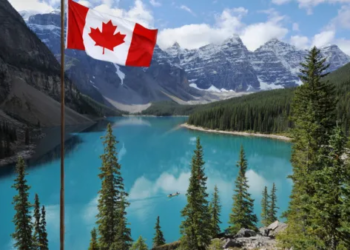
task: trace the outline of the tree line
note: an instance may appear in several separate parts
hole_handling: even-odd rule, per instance
[[[6,122],[2,122],[0,125],[0,159],[11,156],[13,153],[13,152],[11,148],[11,143],[15,142],[17,139],[16,127],[11,126],[7,123]]]
[[[291,105],[293,98],[296,94],[296,88],[284,89],[261,92],[216,103],[214,103],[205,109],[198,110],[189,116],[188,123],[193,125],[211,129],[238,131],[247,131],[265,133],[289,133],[294,123],[289,118],[291,115]],[[339,125],[347,136],[349,135],[350,123],[350,79],[342,76],[340,80],[336,81],[332,73],[328,78],[327,74],[322,74],[322,80],[325,85],[330,85],[334,86],[334,93],[338,100],[335,107],[336,114],[335,119],[339,120]],[[341,74],[348,74],[343,72],[335,72],[334,75]],[[345,66],[350,70],[350,64]]]

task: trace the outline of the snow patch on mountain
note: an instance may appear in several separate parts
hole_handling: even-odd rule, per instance
[[[268,90],[281,89],[285,88],[281,85],[279,85],[272,83],[267,83],[263,81],[258,77],[258,79],[260,83],[260,90]]]
[[[123,82],[125,78],[125,73],[123,73],[120,69],[119,65],[115,64],[113,65],[116,67],[117,71],[116,72],[121,81],[121,85],[123,85]]]
[[[235,92],[232,90],[228,90],[223,88],[219,89],[213,85],[212,85],[207,89],[203,89],[198,87],[197,84],[193,83],[190,83],[189,86],[198,90],[206,91],[211,92],[222,93]]]

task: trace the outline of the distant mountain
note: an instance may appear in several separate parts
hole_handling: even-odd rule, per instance
[[[191,88],[188,81],[186,72],[180,67],[169,62],[169,56],[157,46],[156,46],[151,67],[147,68],[127,67],[120,66],[116,64],[96,60],[86,55],[86,51],[70,50],[66,50],[66,72],[81,92],[88,95],[98,101],[122,110],[133,111],[137,111],[150,105],[150,102],[173,99],[180,102],[217,99],[219,98],[209,93]],[[55,13],[41,14],[34,15],[29,17],[27,23],[28,27],[37,34],[40,39],[46,44],[55,55],[59,56],[60,52],[60,16],[56,11]]]
[[[190,50],[182,49],[177,42],[171,47],[166,50],[170,58],[171,62],[177,64],[185,70],[193,87],[205,89],[212,87],[229,90],[240,91],[255,91],[291,87],[302,84],[298,77],[300,63],[304,61],[307,51],[298,49],[290,44],[273,39],[268,42],[253,52],[249,51],[238,36],[234,36],[218,45],[210,44],[197,49]],[[328,71],[333,71],[349,62],[350,58],[335,45],[321,48],[322,54],[331,65]]]
[[[178,43],[163,51],[156,45],[151,66],[147,68],[124,67],[114,64],[96,60],[91,58],[83,51],[66,50],[66,73],[73,81],[81,92],[88,95],[99,102],[125,110],[136,112],[148,107],[150,102],[173,100],[181,104],[210,102],[216,100],[225,99],[239,95],[246,92],[292,87],[301,84],[298,76],[299,64],[303,61],[307,51],[298,49],[290,44],[274,39],[268,42],[253,52],[249,51],[238,36],[233,36],[220,44],[210,44],[197,49],[190,50],[181,48]],[[60,53],[60,19],[58,11],[53,13],[32,15],[28,17],[27,24],[50,49],[58,57]],[[331,64],[330,71],[335,70],[350,61],[350,57],[343,53],[336,45],[322,48],[323,54]]]

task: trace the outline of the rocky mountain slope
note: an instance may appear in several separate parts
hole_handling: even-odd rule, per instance
[[[255,91],[291,87],[296,86],[301,84],[298,77],[300,63],[304,61],[307,51],[298,49],[290,44],[274,39],[268,42],[253,52],[247,50],[241,39],[236,35],[219,45],[210,44],[197,49],[189,50],[183,49],[176,43],[171,47],[166,50],[171,62],[180,66],[188,73],[188,77],[193,87],[204,89],[212,88],[220,90],[249,91]],[[322,54],[330,65],[329,72],[333,71],[349,62],[350,62],[350,57],[340,50],[335,44],[321,49]]]
[[[22,18],[13,8],[8,1],[0,1],[0,27],[2,34],[0,37],[0,109],[10,116],[30,124],[35,124],[39,123],[44,126],[55,125],[59,125],[59,111],[60,89],[60,67],[57,61],[51,52],[46,46],[26,25]],[[67,125],[88,122],[92,121],[76,112],[79,107],[75,99],[75,90],[71,81],[66,77],[66,83]]]

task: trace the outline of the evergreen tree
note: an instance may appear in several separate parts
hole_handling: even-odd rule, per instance
[[[213,196],[212,200],[209,205],[209,209],[211,216],[211,229],[212,233],[211,234],[212,238],[214,238],[221,232],[220,225],[221,222],[220,219],[221,208],[219,196],[219,192],[217,187],[215,184]]]
[[[232,212],[230,215],[230,221],[229,219],[230,229],[231,233],[237,233],[241,228],[245,228],[249,229],[256,230],[257,218],[253,211],[254,201],[251,197],[248,191],[249,186],[248,181],[246,176],[247,164],[244,151],[243,146],[241,146],[240,154],[240,158],[237,164],[239,171],[237,178],[235,182],[235,193],[233,197],[233,205]]]
[[[335,250],[340,249],[350,249],[350,233],[343,224],[344,221],[349,222],[350,214],[345,215],[343,212],[344,205],[349,207],[349,204],[344,203],[350,194],[343,190],[349,178],[347,169],[344,160],[341,158],[344,152],[346,139],[343,134],[340,128],[336,127],[330,138],[329,147],[329,155],[323,158],[324,168],[316,172],[316,177],[318,181],[315,185],[316,189],[316,193],[313,199],[314,208],[313,213],[313,229],[318,239],[319,249]],[[344,247],[346,248],[340,248],[340,246]]]
[[[141,235],[135,243],[134,243],[130,249],[131,250],[148,250],[147,246],[144,239],[143,239]]]
[[[118,226],[120,223],[120,215],[122,209],[125,213],[125,206],[129,205],[125,201],[121,201],[121,197],[128,195],[124,191],[123,179],[122,179],[120,171],[121,167],[118,161],[117,156],[116,145],[118,142],[113,134],[111,124],[108,124],[107,129],[107,134],[103,137],[104,153],[101,155],[102,163],[99,176],[102,182],[102,186],[99,192],[97,221],[99,234],[99,245],[102,250],[109,250],[116,237]]]
[[[277,190],[274,182],[273,185],[271,192],[270,199],[270,206],[268,210],[268,222],[269,224],[275,222],[277,219],[278,221],[277,214],[277,208],[278,210],[277,203],[277,199],[276,192]]]
[[[41,214],[40,211],[40,205],[39,198],[37,194],[35,194],[34,211],[34,221],[33,230],[34,228],[33,237],[33,250],[39,250],[40,248],[39,238],[41,234],[40,227]]]
[[[325,63],[325,59],[321,59],[321,54],[318,49],[313,48],[306,58],[306,62],[301,65],[301,79],[304,84],[297,88],[295,92],[291,109],[291,120],[295,126],[292,130],[294,141],[291,160],[293,167],[293,173],[290,177],[294,183],[291,196],[289,208],[287,215],[287,221],[288,227],[286,232],[280,239],[284,247],[293,247],[295,250],[318,246],[320,242],[314,227],[315,217],[314,219],[315,211],[314,197],[317,190],[316,185],[319,181],[316,172],[321,170],[325,167],[322,161],[327,155],[327,146],[330,135],[335,125],[335,112],[336,102],[334,96],[334,88],[327,82],[320,79],[327,74],[322,73],[329,67]]]
[[[180,228],[181,236],[181,247],[185,250],[205,250],[210,243],[210,227],[207,226],[210,224],[210,216],[208,206],[208,201],[205,199],[209,196],[206,192],[206,182],[207,178],[205,175],[204,171],[203,150],[199,138],[197,138],[196,149],[193,156],[191,166],[191,175],[187,192],[187,203],[185,207],[181,212],[182,217],[184,217],[184,221],[182,221]]]
[[[266,227],[267,226],[270,224],[269,216],[270,206],[270,200],[269,202],[270,197],[269,197],[267,188],[266,185],[263,192],[262,192],[261,211],[261,221],[262,225]]]
[[[159,217],[158,215],[155,227],[155,235],[153,239],[153,246],[155,247],[160,246],[166,244],[162,231],[161,232],[160,221]]]
[[[31,217],[29,209],[30,209],[31,205],[29,201],[29,191],[30,187],[27,183],[25,177],[27,174],[25,171],[25,163],[23,159],[19,158],[16,166],[17,178],[15,179],[15,183],[12,187],[16,189],[18,192],[13,199],[14,208],[16,212],[14,216],[13,222],[15,223],[15,232],[11,235],[15,242],[14,247],[19,250],[31,250],[33,246],[32,237],[32,228]]]
[[[48,243],[46,227],[46,213],[45,208],[46,207],[42,206],[41,213],[40,229],[39,242],[40,246],[40,250],[48,250]]]
[[[130,228],[127,227],[128,225],[126,217],[126,207],[127,203],[124,196],[122,196],[120,203],[120,207],[117,211],[116,216],[118,219],[118,223],[116,226],[116,233],[113,244],[111,246],[110,250],[129,250],[129,249],[132,244],[131,232]]]
[[[95,228],[93,228],[91,232],[91,238],[89,248],[88,250],[99,250],[98,244],[97,241],[97,233]]]

